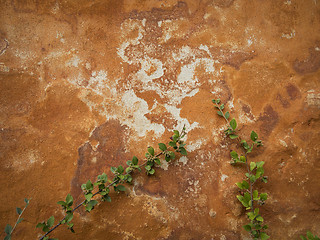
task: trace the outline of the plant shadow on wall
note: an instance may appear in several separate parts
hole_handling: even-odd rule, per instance
[[[97,181],[92,183],[90,179],[84,184],[81,187],[84,196],[84,200],[73,208],[74,199],[71,194],[67,194],[65,201],[58,201],[57,204],[60,205],[65,213],[64,217],[54,225],[55,221],[54,215],[52,216],[46,221],[37,224],[36,228],[41,228],[44,233],[39,239],[42,240],[57,240],[57,238],[49,238],[52,232],[62,225],[66,225],[69,230],[74,233],[74,225],[72,222],[75,211],[84,206],[86,211],[90,212],[99,204],[99,200],[102,202],[111,202],[111,198],[109,194],[112,188],[117,193],[127,191],[123,183],[132,184],[133,180],[132,174],[137,170],[141,172],[143,168],[147,175],[155,175],[155,166],[160,166],[162,161],[164,160],[169,163],[176,158],[176,153],[183,155],[187,155],[187,153],[183,139],[186,134],[186,130],[184,126],[181,132],[175,130],[168,144],[158,143],[158,145],[160,152],[156,153],[154,148],[149,146],[145,155],[145,158],[141,164],[135,155],[131,160],[126,162],[127,166],[125,169],[122,165],[115,167],[111,167],[111,172],[114,174],[112,179],[108,179],[107,173],[103,173],[97,177]],[[25,199],[26,205],[23,210],[17,207],[18,218],[16,223],[13,228],[9,223],[5,228],[5,236],[4,240],[11,240],[12,235],[15,228],[23,219],[21,216],[29,203],[29,199]]]

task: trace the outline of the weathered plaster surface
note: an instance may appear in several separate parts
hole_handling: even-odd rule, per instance
[[[319,141],[320,119],[320,4],[317,0],[259,1],[231,0],[189,1],[163,0],[138,1],[134,0],[109,1],[59,0],[2,0],[0,10],[0,133],[1,138],[0,157],[0,181],[2,186],[1,228],[15,221],[15,207],[23,204],[23,198],[33,198],[25,214],[25,222],[19,226],[12,239],[35,239],[39,235],[34,225],[52,215],[58,218],[63,214],[55,203],[71,192],[77,201],[82,201],[79,185],[114,166],[124,163],[134,155],[142,158],[147,146],[166,141],[172,130],[186,125],[188,132],[187,140],[189,155],[179,159],[173,164],[162,166],[152,178],[136,173],[136,179],[125,195],[112,195],[112,203],[101,204],[90,214],[81,211],[75,215],[75,235],[62,227],[53,235],[61,239],[228,239],[249,239],[241,227],[245,221],[244,211],[236,199],[237,190],[234,183],[243,177],[243,169],[229,166],[229,150],[235,146],[223,137],[224,121],[217,117],[211,102],[212,98],[221,97],[241,125],[242,134],[247,135],[254,128],[265,144],[251,160],[264,160],[269,183],[260,187],[270,195],[269,201],[261,210],[270,228],[271,239],[296,239],[308,230],[320,235],[320,160]]]

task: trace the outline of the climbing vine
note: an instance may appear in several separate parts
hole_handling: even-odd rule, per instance
[[[20,222],[21,223],[24,219],[21,217],[28,205],[29,205],[30,199],[25,198],[24,200],[25,204],[24,208],[22,209],[18,207],[17,206],[16,211],[18,215],[18,217],[14,226],[13,227],[9,224],[7,224],[4,231],[6,235],[5,234],[4,240],[11,240],[11,236],[13,232]]]
[[[175,159],[175,153],[178,153],[182,155],[187,155],[187,153],[183,139],[186,134],[186,130],[184,126],[181,132],[175,130],[168,144],[160,143],[158,145],[160,152],[156,154],[154,147],[148,147],[143,163],[139,165],[139,160],[135,155],[131,160],[126,162],[127,166],[125,169],[121,164],[117,167],[111,167],[111,172],[114,174],[112,179],[109,179],[106,173],[99,175],[96,182],[92,182],[89,180],[81,186],[84,196],[84,200],[79,204],[73,208],[74,198],[69,194],[66,196],[65,201],[60,201],[56,202],[61,206],[65,213],[64,217],[54,225],[55,219],[53,215],[46,221],[37,224],[36,228],[41,228],[44,233],[38,240],[58,240],[55,238],[50,238],[51,233],[61,225],[66,225],[69,230],[74,233],[74,225],[72,221],[75,211],[84,205],[86,212],[91,212],[99,202],[99,199],[102,202],[111,202],[111,198],[109,194],[112,188],[116,192],[122,192],[126,190],[125,186],[121,184],[127,183],[131,184],[133,180],[132,173],[137,170],[141,172],[143,168],[148,176],[155,174],[155,167],[161,165],[161,161],[160,157],[163,156],[165,161],[169,162]]]
[[[267,193],[261,193],[256,189],[254,187],[258,180],[267,183],[267,178],[264,174],[264,161],[255,162],[248,159],[249,154],[253,151],[254,147],[258,147],[262,146],[261,139],[260,141],[256,132],[252,131],[250,135],[250,143],[240,137],[236,121],[233,117],[229,122],[230,114],[228,111],[224,113],[225,107],[219,98],[211,100],[217,109],[217,113],[219,116],[224,118],[227,123],[227,128],[223,131],[229,138],[237,141],[241,148],[243,153],[241,155],[233,149],[230,153],[232,160],[231,164],[234,165],[239,164],[244,165],[246,169],[245,178],[243,181],[235,183],[239,189],[240,194],[236,196],[237,198],[246,209],[249,223],[243,226],[244,229],[250,233],[254,240],[260,239],[265,240],[271,237],[264,231],[269,227],[264,224],[264,219],[261,215],[258,206],[264,204],[268,197]]]

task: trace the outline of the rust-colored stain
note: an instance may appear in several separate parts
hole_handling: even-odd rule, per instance
[[[303,1],[285,0],[279,1],[209,0],[152,0],[148,1],[128,0],[67,0],[3,0],[0,5],[0,180],[3,186],[2,197],[5,203],[0,206],[1,224],[2,230],[7,223],[13,224],[16,218],[15,207],[22,206],[24,198],[33,198],[24,215],[25,221],[19,225],[11,239],[37,239],[40,235],[35,225],[53,215],[57,219],[62,218],[62,212],[56,203],[70,192],[78,203],[82,200],[81,185],[89,179],[93,181],[104,171],[110,176],[110,166],[123,165],[135,155],[142,160],[148,146],[157,147],[157,142],[166,142],[172,130],[186,126],[188,155],[156,169],[156,175],[148,177],[143,173],[135,173],[133,183],[124,194],[111,193],[112,202],[100,204],[89,214],[82,210],[74,215],[75,235],[60,226],[52,236],[61,239],[116,239],[228,240],[249,239],[242,226],[246,221],[245,212],[236,198],[237,190],[235,183],[243,178],[244,168],[229,166],[229,151],[237,146],[223,136],[224,121],[217,116],[210,99],[220,97],[233,117],[237,119],[242,134],[249,139],[250,131],[255,129],[265,145],[251,156],[252,160],[265,161],[265,171],[270,181],[257,187],[270,195],[269,200],[260,209],[269,228],[268,232],[272,239],[297,239],[308,230],[320,235],[319,181],[320,80],[320,6],[317,0]]]

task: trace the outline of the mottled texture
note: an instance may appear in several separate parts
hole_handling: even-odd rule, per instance
[[[320,236],[320,153],[319,148],[320,112],[320,3],[316,0],[249,1],[243,0],[189,0],[185,1],[167,0],[140,1],[136,0],[1,0],[0,5],[0,152],[0,181],[3,187],[0,214],[1,230],[8,223],[13,224],[16,218],[15,207],[22,206],[24,197],[33,198],[24,215],[25,220],[16,230],[12,239],[30,240],[40,236],[34,225],[53,215],[58,219],[62,217],[62,212],[56,202],[65,198],[71,192],[78,203],[82,200],[80,185],[89,179],[93,180],[104,171],[110,175],[110,166],[122,165],[134,155],[142,159],[147,147],[167,141],[171,130],[187,127],[188,156],[177,159],[174,163],[157,168],[155,176],[149,177],[142,173],[134,173],[134,183],[125,194],[111,194],[113,202],[100,204],[89,214],[82,210],[74,215],[75,235],[61,226],[52,236],[62,239],[119,239],[198,240],[202,239],[229,240],[248,240],[248,235],[241,227],[246,221],[245,211],[235,197],[237,193],[235,183],[244,177],[244,168],[230,166],[229,151],[237,146],[223,135],[224,121],[218,117],[210,99],[220,97],[233,116],[238,119],[241,135],[248,136],[253,128],[261,137],[265,145],[250,156],[253,161],[265,161],[265,171],[270,183],[256,186],[270,195],[267,204],[260,209],[269,228],[271,239],[297,239],[309,229]]]

